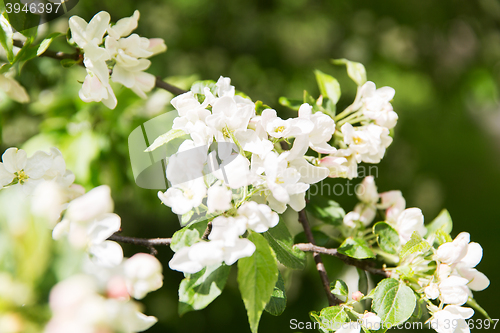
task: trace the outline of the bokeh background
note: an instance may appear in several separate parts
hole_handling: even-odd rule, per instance
[[[500,111],[499,99],[500,69],[500,3],[496,0],[442,0],[438,2],[429,0],[314,0],[142,0],[82,0],[71,13],[88,20],[100,10],[107,10],[115,21],[140,9],[141,17],[137,31],[142,36],[164,38],[169,51],[154,58],[150,72],[184,88],[197,79],[217,80],[220,75],[229,76],[237,89],[276,108],[283,117],[294,114],[278,103],[279,96],[300,99],[305,88],[314,96],[318,96],[313,70],[319,69],[338,78],[344,91],[339,105],[348,106],[355,95],[355,86],[345,74],[345,69],[331,65],[331,58],[346,58],[364,63],[370,80],[381,86],[389,85],[397,90],[393,105],[399,116],[394,142],[374,175],[380,192],[400,188],[407,200],[407,207],[420,207],[428,223],[445,207],[451,212],[454,224],[453,237],[461,231],[469,231],[472,240],[483,245],[484,257],[478,268],[493,281],[487,290],[474,295],[493,318],[498,318],[499,274],[500,196]],[[177,219],[157,198],[155,191],[142,189],[135,185],[129,160],[127,138],[131,131],[145,121],[170,109],[169,100],[173,96],[164,91],[153,91],[148,101],[143,101],[125,88],[117,89],[118,107],[111,111],[99,103],[85,104],[77,96],[85,74],[84,68],[62,68],[54,59],[40,58],[26,64],[20,71],[19,82],[28,89],[33,102],[23,106],[3,97],[0,102],[1,151],[12,146],[23,147],[30,152],[52,146],[60,148],[77,177],[76,181],[88,189],[101,184],[110,184],[125,235],[148,237],[168,237],[179,227]],[[160,322],[147,332],[249,332],[244,306],[239,295],[234,269],[223,294],[203,311],[189,313],[180,318],[177,314],[177,287],[183,274],[169,270],[167,264],[172,254],[169,248],[159,248],[159,258],[165,266],[163,288],[145,298],[145,313],[157,316]],[[309,321],[308,311],[322,309],[326,304],[314,265],[310,259],[306,273],[295,272],[288,275],[288,308],[279,318],[264,313],[260,326],[260,332],[289,332],[289,320]],[[68,15],[41,27],[40,34],[66,30]],[[342,268],[337,259],[325,258],[328,271],[333,278]],[[344,196],[338,199],[347,211],[355,205],[355,197]],[[64,43],[56,41],[50,49],[70,51]],[[124,245],[127,256],[145,249]],[[332,179],[331,184],[344,181]]]

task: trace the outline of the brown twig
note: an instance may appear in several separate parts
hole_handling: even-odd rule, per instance
[[[341,300],[331,293],[330,286],[330,282],[324,265],[322,261],[321,256],[319,252],[313,251],[313,257],[316,263],[316,268],[320,276],[322,282],[323,288],[326,294],[330,306],[342,304]],[[305,209],[304,209],[299,212],[299,222],[302,224],[306,237],[311,244],[311,245],[315,245],[315,241],[309,224]]]
[[[156,82],[155,84],[157,88],[160,88],[168,91],[175,95],[179,95],[187,92],[187,91],[172,85],[162,80],[160,76],[156,77]]]
[[[315,245],[311,243],[300,243],[293,246],[305,252],[309,252],[320,253],[334,256],[338,258],[348,265],[354,266],[361,269],[373,274],[381,275],[388,278],[391,274],[383,269],[376,268],[372,266],[372,262],[368,261],[355,259],[347,256],[338,252],[336,248],[326,248]]]
[[[212,221],[208,222],[206,229],[204,233],[201,238],[201,239],[206,240],[208,240],[208,238],[212,230],[212,222],[210,222]]]
[[[107,239],[114,241],[142,246],[147,247],[152,255],[156,255],[158,253],[154,246],[167,246],[171,244],[172,240],[171,238],[153,238],[149,239],[145,238],[138,238],[134,237],[122,236],[117,234],[113,234]]]

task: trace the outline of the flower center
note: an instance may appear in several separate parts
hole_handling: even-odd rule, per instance
[[[30,177],[23,171],[25,170],[20,170],[20,171],[13,173],[16,175],[16,179],[13,181],[17,180],[20,184],[24,184],[24,182]]]
[[[362,142],[363,144],[363,140],[361,138],[357,137],[353,137],[353,143],[357,145],[361,144]]]
[[[276,127],[274,131],[277,133],[282,132],[286,129],[285,128],[284,126],[280,126]]]

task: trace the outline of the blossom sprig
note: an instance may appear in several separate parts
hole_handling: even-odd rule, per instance
[[[83,52],[84,59],[83,63],[88,71],[79,94],[80,98],[86,102],[101,102],[109,108],[113,109],[117,106],[117,101],[109,80],[119,83],[130,89],[142,98],[146,98],[146,93],[154,88],[156,79],[154,75],[144,72],[152,64],[147,58],[166,51],[166,46],[162,38],[147,39],[131,32],[137,28],[140,14],[136,9],[133,16],[120,19],[115,25],[110,24],[110,14],[104,11],[97,13],[89,23],[77,16],[72,16],[69,21],[72,39]]]
[[[406,208],[406,203],[400,191],[393,191],[378,193],[373,176],[367,176],[357,189],[357,196],[360,201],[353,210],[344,216],[342,225],[339,230],[348,238],[358,237],[358,245],[365,247],[384,258],[391,258],[396,267],[384,267],[392,279],[404,281],[425,301],[431,318],[429,320],[431,327],[440,333],[461,331],[470,332],[465,320],[474,315],[474,310],[463,305],[473,298],[472,291],[481,291],[487,288],[491,282],[486,276],[475,268],[482,259],[483,249],[478,243],[470,242],[470,233],[462,232],[452,241],[449,235],[452,224],[449,214],[444,210],[431,224],[424,225],[424,216],[419,208]],[[454,323],[453,327],[444,323],[448,320]],[[369,228],[377,217],[379,221]],[[344,242],[338,249],[342,252]],[[470,303],[476,307],[477,303]]]
[[[120,217],[113,213],[113,203],[108,186],[100,186],[84,194],[83,187],[73,184],[75,178],[73,173],[66,169],[66,164],[60,151],[52,147],[49,152],[37,151],[29,158],[23,149],[9,148],[4,152],[0,166],[1,183],[0,194],[0,205],[4,213],[2,219],[6,220],[9,229],[16,234],[15,241],[21,240],[28,229],[22,225],[31,221],[38,232],[53,229],[53,239],[58,240],[66,239],[63,246],[70,246],[80,253],[86,253],[78,273],[59,282],[51,290],[49,304],[53,314],[45,328],[45,332],[54,333],[67,330],[76,331],[84,330],[88,331],[105,330],[112,332],[138,332],[146,330],[158,321],[155,317],[143,314],[137,301],[143,298],[149,293],[158,289],[163,285],[162,265],[154,256],[140,252],[130,258],[124,258],[121,246],[117,242],[106,240],[121,227]],[[15,287],[26,294],[26,301],[30,299],[31,287],[20,282]],[[5,281],[12,278],[3,271],[0,275]],[[12,213],[7,211],[7,206],[16,207],[16,211]],[[36,235],[29,238],[30,243],[40,235]]]

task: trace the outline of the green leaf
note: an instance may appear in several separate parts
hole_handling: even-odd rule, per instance
[[[452,240],[451,236],[443,230],[442,229],[438,229],[435,233],[436,237],[436,239],[435,241],[440,245],[449,242],[453,241]]]
[[[279,99],[279,103],[282,105],[294,110],[298,111],[303,102],[302,100],[295,100],[289,99],[285,97],[280,97]]]
[[[377,241],[381,249],[386,252],[392,254],[397,254],[400,247],[400,241],[399,236],[396,230],[392,226],[385,222],[377,222],[373,227],[373,232],[377,237]]]
[[[367,272],[359,268],[356,268],[359,278],[358,288],[361,293],[363,293],[363,295],[366,295],[368,292],[368,281]]]
[[[448,211],[444,208],[440,213],[431,223],[426,226],[427,231],[427,235],[430,235],[435,233],[439,230],[441,230],[446,233],[449,234],[451,233],[453,226],[452,220],[450,215]]]
[[[337,80],[333,77],[318,70],[315,70],[316,81],[317,81],[320,92],[323,97],[327,97],[332,103],[336,104],[340,98],[341,94],[340,86]]]
[[[60,36],[65,35],[63,34],[58,32],[54,32],[47,36],[40,44],[37,50],[37,51],[36,55],[39,56],[45,52],[48,48],[54,39]]]
[[[257,332],[259,322],[263,311],[272,296],[276,282],[278,279],[278,269],[276,257],[268,243],[264,237],[258,233],[250,232],[248,239],[254,243],[256,247],[254,254],[250,257],[243,258],[238,261],[238,275],[237,279],[244,304],[246,309],[251,330],[253,333]]]
[[[209,305],[212,301],[220,295],[226,283],[231,267],[223,264],[206,267],[198,273],[192,274],[188,274],[181,282],[179,286],[179,302],[178,311],[181,316],[187,312],[202,309]]]
[[[416,304],[416,298],[412,289],[404,284],[404,283],[392,278],[388,278],[381,281],[377,286],[373,297],[372,308],[385,325],[391,324],[393,326],[406,321],[413,314]]]
[[[9,63],[12,63],[14,58],[13,49],[13,34],[12,27],[7,18],[7,14],[5,11],[0,18],[0,42],[1,46],[5,49]]]
[[[285,223],[282,220],[274,227],[262,234],[269,243],[276,255],[279,262],[288,267],[294,269],[304,269],[306,264],[306,254],[303,252],[293,247],[294,243],[293,239],[287,228]]]
[[[331,332],[336,330],[340,328],[342,324],[348,322],[349,318],[343,307],[337,306],[331,306],[321,310],[319,313],[314,311],[313,310],[310,314],[311,319],[319,323],[319,329],[323,332]]]
[[[400,260],[402,261],[409,255],[415,253],[424,253],[428,251],[431,247],[428,242],[423,239],[422,238],[418,232],[414,231],[410,239],[402,248],[400,254]]]
[[[338,249],[338,252],[353,258],[359,259],[374,258],[375,255],[368,245],[363,239],[359,238],[355,238],[349,237],[342,243]]]
[[[259,100],[255,102],[255,110],[257,115],[258,115],[262,114],[262,110],[263,111],[267,109],[272,109],[271,107],[263,103],[263,102]]]
[[[10,23],[14,29],[22,34],[32,41],[33,41],[36,35],[41,16],[33,14],[30,11],[26,12],[21,10],[19,13],[15,13],[15,11],[10,12],[12,13],[7,13],[8,17]],[[19,3],[21,8],[25,5],[18,0],[12,2],[12,4]]]
[[[183,130],[177,129],[171,129],[171,130],[155,139],[153,143],[144,151],[146,152],[150,152],[167,143],[177,138],[187,135]]]
[[[282,314],[286,307],[286,302],[287,300],[285,290],[284,281],[282,277],[281,273],[278,274],[278,279],[274,288],[271,298],[269,302],[265,307],[265,311],[271,314],[271,315],[278,316]]]
[[[332,200],[328,200],[327,202],[319,203],[310,203],[306,206],[306,210],[312,213],[314,217],[315,217],[325,223],[335,225],[341,225],[344,217],[345,213],[344,209],[336,202]]]
[[[196,243],[200,240],[200,234],[198,230],[194,229],[194,230],[187,227],[181,229],[174,233],[172,237],[172,241],[170,247],[172,251],[176,252],[185,247],[190,246]]]
[[[353,62],[344,58],[342,59],[334,59],[333,58],[332,63],[336,65],[346,65],[347,71],[348,76],[359,86],[363,85],[367,81],[366,72],[364,65],[358,62]]]
[[[348,296],[349,290],[347,284],[342,280],[338,279],[330,283],[330,285],[331,293],[337,296],[339,296],[343,297],[344,302]]]
[[[321,231],[317,230],[315,226],[312,229],[312,233],[317,246],[325,246],[328,242],[330,239],[330,237]],[[294,236],[294,242],[295,244],[300,243],[308,243],[307,235],[306,237],[305,232],[301,232]]]

